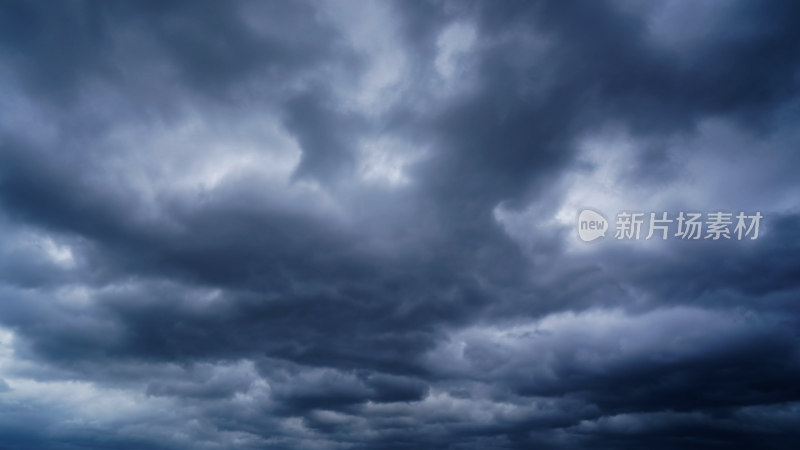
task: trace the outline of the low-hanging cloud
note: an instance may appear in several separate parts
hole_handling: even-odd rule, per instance
[[[0,8],[0,357],[0,448],[717,448],[794,448],[797,443],[800,363],[797,154],[800,47],[797,4],[789,1],[640,4],[623,0],[599,2],[321,2],[5,2]],[[746,242],[614,242],[609,236],[589,244],[577,240],[573,220],[585,206],[601,211],[758,210],[765,216],[760,239]]]

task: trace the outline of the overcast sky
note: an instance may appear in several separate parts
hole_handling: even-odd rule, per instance
[[[100,2],[0,1],[0,449],[550,449],[799,448],[800,426],[800,2],[727,0],[495,2],[433,1]],[[578,239],[576,217],[587,206],[606,215],[612,226],[618,211],[762,214],[758,239],[615,239],[612,232],[590,244]]]

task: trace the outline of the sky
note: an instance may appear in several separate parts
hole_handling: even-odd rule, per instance
[[[486,1],[412,0],[382,1],[1,1],[0,6],[0,449],[641,449],[797,449],[800,433],[800,2],[732,0]],[[674,220],[680,212],[762,215],[757,236],[689,239],[614,236],[620,212],[664,213]],[[589,243],[579,239],[577,217],[587,207],[606,218],[609,232]]]

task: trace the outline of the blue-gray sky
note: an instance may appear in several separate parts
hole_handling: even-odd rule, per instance
[[[792,1],[400,1],[134,2],[4,1],[0,2],[0,449],[483,449],[798,448],[800,431],[800,3]],[[762,213],[759,239],[622,241],[608,237],[588,244],[577,239],[575,218],[587,206],[613,217],[618,211]]]

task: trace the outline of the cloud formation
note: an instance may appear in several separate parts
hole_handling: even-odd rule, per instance
[[[0,8],[0,350],[0,448],[353,448],[794,448],[800,440],[800,307],[800,186],[796,178],[800,89],[800,41],[797,2],[638,2],[613,0],[564,2],[136,2],[5,2]],[[573,218],[587,205],[603,211],[759,211],[765,216],[761,237],[755,241],[579,242]]]

